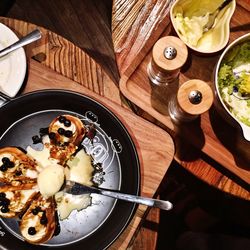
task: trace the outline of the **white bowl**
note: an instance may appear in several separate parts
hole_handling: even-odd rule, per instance
[[[16,50],[1,58],[0,59],[0,91],[10,97],[15,97],[22,85],[26,74],[26,57],[25,52],[23,48],[20,48]],[[0,50],[10,45],[18,40],[18,38],[14,32],[4,24],[0,23]]]
[[[235,9],[236,5],[236,1],[232,0],[227,6],[220,11],[215,20],[214,26],[206,32],[204,34],[202,26],[200,28],[201,18],[198,22],[194,22],[190,28],[190,32],[188,36],[181,31],[179,19],[177,17],[181,15],[186,20],[196,17],[204,17],[208,13],[212,13],[220,6],[223,1],[219,0],[176,0],[172,6],[170,11],[170,15],[171,21],[175,30],[177,34],[180,38],[187,46],[195,51],[202,53],[214,53],[219,51],[225,47],[228,42],[229,38],[230,30],[230,21]],[[193,38],[195,37],[195,39],[191,39],[191,34]],[[196,40],[198,40],[197,44]]]
[[[220,57],[215,70],[215,87],[216,95],[219,100],[219,101],[223,108],[229,116],[239,124],[242,129],[244,138],[249,141],[250,141],[250,126],[247,125],[241,121],[236,117],[233,115],[229,108],[226,104],[222,97],[219,89],[218,76],[219,71],[222,63],[222,61],[225,57],[225,56],[229,51],[231,49],[235,46],[242,43],[246,41],[250,41],[250,33],[249,33],[240,37],[230,44],[224,51]]]

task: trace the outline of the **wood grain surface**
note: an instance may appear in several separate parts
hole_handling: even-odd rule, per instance
[[[120,92],[116,84],[96,61],[85,52],[71,42],[59,35],[46,29],[33,24],[9,18],[0,17],[0,22],[1,22],[9,27],[20,37],[25,35],[37,27],[42,31],[42,39],[32,44],[32,46],[26,46],[25,49],[27,55],[27,59],[31,57],[62,75],[77,82],[96,93],[102,96],[105,96],[115,102],[121,104]]]
[[[8,17],[36,24],[60,35],[72,42],[78,47],[82,49],[101,66],[114,82],[118,85],[119,77],[119,73],[116,64],[112,41],[111,32],[112,0],[73,0],[65,0],[58,2],[59,1],[43,0],[36,0],[35,4],[32,0],[0,0],[0,14],[4,9],[11,8],[4,14]]]
[[[158,120],[174,133],[179,134],[190,141],[192,145],[201,150],[211,157],[227,170],[240,178],[246,183],[250,184],[249,157],[249,143],[243,139],[237,129],[231,126],[220,117],[217,110],[213,108],[208,112],[201,116],[201,119],[196,121],[196,123],[188,124],[184,126],[175,126],[172,122],[168,114],[167,107],[169,99],[168,98],[169,94],[166,88],[161,88],[151,85],[148,79],[146,70],[147,66],[151,59],[151,53],[150,51],[131,76],[124,74],[120,82],[120,87],[124,95],[142,109]],[[189,59],[182,69],[180,77],[180,84],[190,79],[201,79],[213,86],[213,71],[220,54],[220,53],[208,56],[198,55],[189,50]],[[245,9],[238,5],[234,14],[231,24],[231,28],[230,43],[241,35],[249,32],[250,28],[249,24],[250,18],[249,12]],[[197,168],[189,168],[198,177],[210,184],[210,176],[196,174]],[[174,35],[171,30],[167,29],[161,36]],[[219,185],[215,184],[215,186],[220,188],[224,185]],[[222,177],[228,171],[223,171]],[[213,178],[213,171],[211,171],[211,178]],[[145,115],[141,111],[140,115]],[[184,168],[187,165],[183,164]],[[217,178],[218,182],[221,179]]]
[[[126,72],[128,76],[142,60],[143,58],[169,23],[170,21],[168,14],[171,4],[174,0],[113,0],[112,29],[112,36],[117,64],[121,76]]]

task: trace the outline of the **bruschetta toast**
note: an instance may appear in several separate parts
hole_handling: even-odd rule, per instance
[[[35,182],[38,174],[37,170],[37,166],[35,162],[22,151],[19,149],[15,147],[5,147],[0,149],[0,182],[2,182],[14,185],[20,185],[24,183],[30,183]]]
[[[51,123],[49,127],[50,149],[50,157],[57,160],[59,164],[64,164],[70,157],[70,156],[74,154],[84,137],[86,133],[86,129],[84,125],[80,119],[76,117],[69,115],[62,115],[55,118]]]
[[[62,115],[57,117],[51,122],[51,123],[49,127],[49,134],[50,138],[54,145],[55,144],[64,144],[69,145],[67,144],[71,143],[77,146],[80,144],[83,138],[86,133],[86,130],[84,125],[80,119],[74,116],[68,115]]]
[[[29,184],[24,184],[17,186],[6,185],[0,186],[0,216],[6,218],[11,218],[16,217],[23,213],[26,210],[38,193],[38,191],[36,183],[27,183]]]
[[[39,197],[33,201],[27,211],[24,213],[20,222],[20,231],[22,235],[26,241],[32,244],[40,244],[45,242],[49,240],[54,234],[56,228],[55,203],[53,198],[46,199],[40,194]]]

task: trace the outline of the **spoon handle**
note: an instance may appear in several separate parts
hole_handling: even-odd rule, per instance
[[[144,197],[134,195],[126,194],[121,193],[113,191],[99,190],[102,195],[108,196],[113,198],[131,202],[139,204],[141,204],[152,207],[156,207],[164,210],[168,210],[172,209],[173,206],[171,202],[168,201],[155,199]]]
[[[225,0],[214,12],[209,14],[209,18],[208,22],[204,28],[204,33],[208,31],[212,28],[215,22],[215,20],[221,10],[227,6],[228,4],[232,2],[232,0]]]
[[[41,32],[37,29],[36,29],[22,38],[16,42],[7,47],[0,51],[0,58],[19,48],[24,46],[28,44],[41,38]]]
[[[64,190],[66,193],[70,193],[75,195],[79,195],[89,193],[94,193],[114,198],[139,204],[141,204],[152,207],[156,207],[165,210],[169,210],[173,207],[172,203],[168,201],[155,199],[144,197],[133,195],[122,193],[116,191],[99,188],[96,187],[83,185],[75,182],[69,181],[67,181]]]

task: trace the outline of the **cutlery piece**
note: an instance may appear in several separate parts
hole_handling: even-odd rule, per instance
[[[208,22],[204,28],[204,33],[208,31],[208,30],[212,28],[215,22],[215,20],[221,10],[227,6],[232,0],[225,0],[215,11],[209,14],[209,18]]]
[[[121,199],[122,200],[145,205],[152,207],[156,207],[164,210],[168,210],[172,209],[173,206],[171,202],[162,200],[154,199],[133,195],[121,193],[117,191],[110,190],[98,188],[96,187],[83,185],[75,182],[73,181],[67,180],[64,188],[63,191],[70,194],[77,195],[85,194],[90,193],[94,193],[110,197],[117,199]]]
[[[41,38],[42,33],[37,29],[33,31],[9,46],[1,50],[0,51],[0,58],[19,48],[24,46]]]

